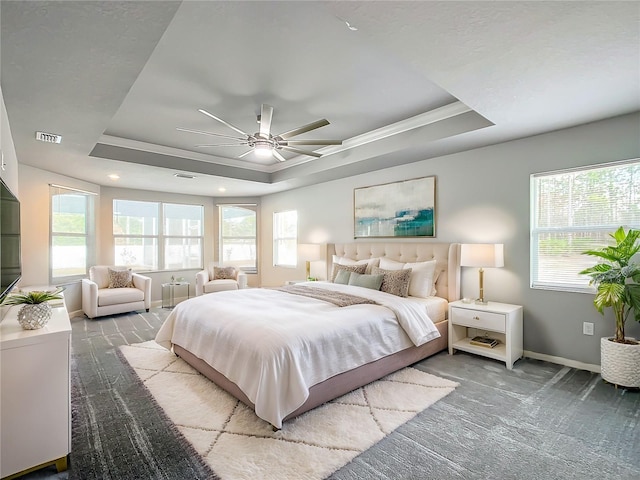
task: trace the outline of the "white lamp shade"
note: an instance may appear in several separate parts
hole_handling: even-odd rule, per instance
[[[460,264],[464,267],[504,267],[504,261],[503,244],[461,244],[461,255]]]
[[[298,244],[297,249],[298,259],[305,261],[315,261],[322,260],[323,257],[322,254],[321,244]]]

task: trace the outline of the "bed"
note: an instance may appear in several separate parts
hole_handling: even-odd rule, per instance
[[[448,302],[459,299],[460,289],[459,243],[370,243],[327,244],[327,282],[304,282],[291,287],[248,289],[216,293],[190,299],[177,304],[155,337],[159,344],[172,350],[194,368],[254,410],[258,416],[278,428],[287,420],[348,392],[447,348],[448,326],[446,319]],[[401,266],[414,265],[413,278],[424,265],[435,266],[429,295],[401,297],[361,286],[332,283],[337,272],[344,270],[362,270],[365,263],[366,272],[360,279],[370,278],[372,272],[391,278],[390,270],[402,270]],[[325,295],[356,304],[338,306],[325,299]],[[335,267],[334,263],[347,266]]]

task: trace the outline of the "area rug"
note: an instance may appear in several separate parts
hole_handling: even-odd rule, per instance
[[[281,430],[274,432],[270,424],[257,417],[253,411],[197,372],[185,362],[153,341],[121,346],[121,352],[160,406],[182,434],[222,480],[269,479],[277,480],[324,479],[413,417],[454,390],[457,383],[408,367],[354,391],[285,423]]]

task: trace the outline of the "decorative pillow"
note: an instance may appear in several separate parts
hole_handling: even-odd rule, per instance
[[[108,288],[122,288],[133,287],[132,274],[131,269],[123,270],[115,270],[108,267],[109,281]]]
[[[374,275],[383,274],[384,278],[380,290],[387,293],[402,297],[408,297],[409,285],[411,277],[411,269],[395,270],[387,270],[377,267],[373,267],[372,272]]]
[[[409,295],[417,297],[424,298],[431,296],[436,295],[435,284],[437,277],[435,272],[436,264],[436,259],[423,262],[404,263],[384,258],[380,258],[380,268],[388,270],[398,270],[412,268],[412,273],[409,288]]]
[[[331,281],[334,282],[338,272],[341,270],[346,270],[350,272],[361,273],[359,274],[364,274],[368,264],[352,265],[344,265],[334,264],[332,274]]]
[[[380,290],[384,278],[384,274],[379,274],[375,275],[371,274],[359,274],[351,271],[348,283],[350,285],[362,287],[371,289],[376,290]]]
[[[359,260],[355,260],[345,257],[340,257],[336,255],[333,255],[333,263],[341,265],[360,265],[365,264],[367,267],[365,271],[366,274],[370,274],[372,266],[378,266],[380,260],[379,258],[375,258]]]
[[[349,283],[349,279],[352,272],[343,269],[338,271],[335,277],[334,283],[342,284],[346,284],[345,285]]]
[[[214,267],[214,273],[213,280],[225,279],[236,280],[236,271],[235,267]]]
[[[409,287],[409,295],[417,297],[425,298],[433,295],[433,289],[435,282],[436,259],[430,261],[410,263],[405,263],[403,268],[411,268],[412,270],[411,279]]]
[[[393,260],[383,257],[381,259],[380,257],[379,267],[386,270],[400,270],[404,268],[404,263]]]

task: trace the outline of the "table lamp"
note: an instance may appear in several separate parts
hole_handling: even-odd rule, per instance
[[[310,279],[310,262],[315,261],[322,260],[322,253],[320,244],[298,244],[297,247],[298,258],[306,262],[306,280]]]
[[[479,267],[479,297],[475,303],[485,305],[488,303],[484,297],[483,275],[484,271],[483,268],[504,267],[503,244],[461,244],[461,251],[460,265],[463,267]]]

